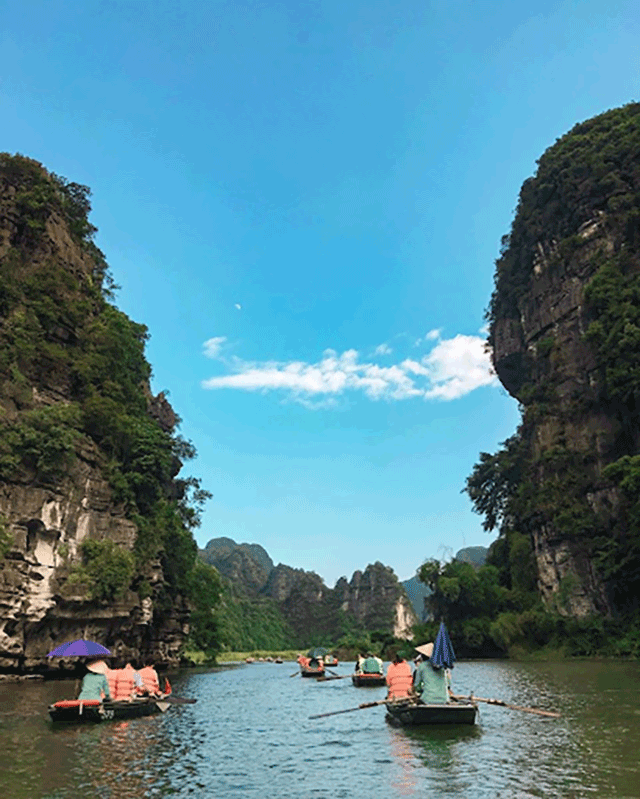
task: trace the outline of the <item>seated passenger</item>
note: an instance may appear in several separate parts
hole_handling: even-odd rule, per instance
[[[386,680],[388,687],[388,693],[387,698],[392,700],[408,698],[411,694],[412,682],[412,672],[411,667],[397,651],[393,657],[393,661],[387,669]]]
[[[82,701],[89,700],[97,700],[102,701],[105,697],[108,701],[112,698],[107,680],[105,674],[107,668],[106,663],[102,660],[98,660],[88,663],[86,667],[87,671],[83,678],[81,688],[78,699]]]
[[[152,696],[160,696],[161,694],[159,683],[159,678],[157,672],[154,667],[154,663],[150,660],[147,660],[145,665],[139,672],[141,678],[143,683],[143,692],[145,692]]]
[[[445,703],[449,701],[448,691],[449,681],[447,673],[445,669],[435,666],[430,660],[433,650],[433,642],[420,647],[419,651],[424,657],[417,667],[414,680],[415,691],[419,694],[420,701],[426,704],[434,704]]]
[[[362,664],[362,672],[368,674],[383,674],[382,661],[378,658],[374,657],[372,653],[369,652],[364,660]]]

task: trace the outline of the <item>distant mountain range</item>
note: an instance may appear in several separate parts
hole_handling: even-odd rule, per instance
[[[346,633],[370,632],[393,637],[411,637],[412,627],[416,620],[412,603],[392,569],[378,562],[368,565],[364,571],[355,571],[350,581],[343,577],[339,579],[333,589],[328,588],[319,575],[282,564],[275,565],[265,549],[257,544],[237,543],[228,537],[220,537],[209,541],[199,552],[200,559],[216,568],[232,587],[234,595],[240,599],[253,612],[256,606],[268,604],[272,616],[275,607],[291,636],[292,646],[310,645],[328,640],[337,640]]]

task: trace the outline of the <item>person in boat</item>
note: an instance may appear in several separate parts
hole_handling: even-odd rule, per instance
[[[356,659],[355,668],[355,672],[360,675],[363,671],[363,664],[366,658],[362,652],[359,652]]]
[[[450,680],[446,669],[435,666],[430,659],[433,652],[433,643],[431,642],[416,648],[423,657],[416,670],[414,681],[414,690],[423,704],[434,704],[445,703],[449,701]]]
[[[363,662],[361,669],[363,673],[370,674],[384,674],[382,662],[379,658],[374,657],[372,653],[369,652]]]
[[[387,669],[386,680],[388,687],[388,692],[387,699],[393,700],[409,698],[411,694],[413,677],[411,667],[402,656],[399,652],[394,652],[392,661]]]
[[[138,671],[143,683],[143,689],[141,692],[151,696],[160,697],[164,694],[160,691],[159,677],[155,668],[155,663],[151,660],[146,660],[144,667]]]
[[[105,675],[107,666],[104,660],[95,660],[90,662],[86,666],[86,672],[82,680],[80,692],[77,698],[82,701],[89,700],[96,700],[103,701],[104,699],[111,700],[111,695],[108,682]]]

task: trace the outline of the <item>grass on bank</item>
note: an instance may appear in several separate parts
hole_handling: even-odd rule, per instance
[[[295,662],[297,656],[301,650],[279,650],[275,651],[267,650],[254,650],[242,652],[222,652],[213,657],[208,656],[205,652],[197,650],[185,650],[182,657],[187,664],[199,666],[206,665],[213,665],[223,663],[229,663],[244,662],[248,656],[256,660],[270,658],[274,659],[279,658],[285,661],[290,661]]]

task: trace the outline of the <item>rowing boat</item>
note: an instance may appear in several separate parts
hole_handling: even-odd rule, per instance
[[[386,704],[387,716],[392,723],[402,726],[456,724],[461,725],[473,725],[476,720],[478,708],[476,703],[471,701],[465,702],[455,702],[435,704],[424,704],[420,702],[407,701],[390,703]]]
[[[300,664],[300,671],[302,677],[320,677],[324,676],[324,666],[321,662],[318,667],[313,667],[306,665]]]
[[[359,687],[369,686],[371,687],[386,686],[386,681],[384,675],[377,673],[357,673],[352,675],[352,681],[354,686]]]
[[[109,720],[121,720],[147,716],[160,712],[166,711],[170,705],[169,701],[158,700],[147,697],[130,701],[107,701],[101,702],[97,700],[63,700],[50,705],[48,709],[52,721],[57,722],[94,723]]]

